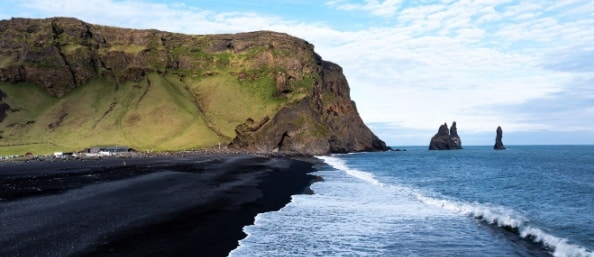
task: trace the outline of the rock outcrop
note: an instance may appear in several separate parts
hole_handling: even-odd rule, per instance
[[[506,149],[502,142],[502,130],[500,126],[499,125],[496,131],[496,136],[494,148],[496,150],[504,150]]]
[[[350,100],[348,84],[339,66],[329,62],[322,62],[321,71],[321,82],[314,84],[312,95],[299,102],[283,108],[268,122],[256,130],[246,130],[241,128],[246,124],[239,125],[236,130],[237,135],[230,145],[231,148],[245,148],[253,151],[331,153],[344,153],[356,151],[366,151],[389,150],[387,146],[365,126],[358,113],[354,102]]]
[[[268,152],[276,151],[321,154],[363,151],[381,151],[389,149],[362,121],[350,96],[349,86],[340,66],[323,60],[314,50],[314,46],[304,40],[285,34],[266,31],[218,35],[186,35],[153,30],[137,30],[95,25],[71,18],[28,19],[14,18],[0,22],[0,83],[15,85],[35,85],[53,98],[46,97],[37,105],[24,103],[34,101],[34,93],[22,100],[23,94],[12,86],[5,91],[4,104],[28,112],[0,112],[6,124],[0,123],[5,142],[23,145],[57,145],[72,149],[73,145],[57,138],[67,139],[73,142],[96,144],[125,144],[138,149],[154,149],[173,150],[197,147],[223,142],[233,149]],[[92,141],[96,138],[113,138],[114,142]],[[59,126],[47,127],[59,121]]]
[[[442,124],[439,129],[436,135],[433,136],[430,142],[429,150],[451,150],[462,149],[462,145],[461,140],[457,132],[456,122],[454,121],[451,128],[449,130],[447,123]]]

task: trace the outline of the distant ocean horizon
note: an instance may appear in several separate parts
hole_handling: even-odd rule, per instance
[[[229,256],[583,256],[594,257],[594,145],[506,145],[507,150],[496,151],[490,146],[464,146],[463,150],[447,151],[429,151],[426,146],[392,146],[403,151],[346,154],[317,157],[324,162],[315,173],[325,180],[312,185],[313,195],[296,195],[288,205],[278,211],[258,214],[255,224],[244,228],[247,236]]]
[[[594,143],[574,144],[568,143],[570,144],[514,144],[516,145],[508,144],[504,144],[506,148],[523,147],[546,147],[553,146],[551,147],[558,146],[594,146]],[[423,148],[428,149],[429,142],[425,145],[418,145],[414,144],[406,145],[391,145],[390,147],[394,149],[398,149],[399,148],[401,149],[409,147],[416,148]],[[487,145],[485,144],[463,144],[462,146],[464,150],[464,148],[469,147],[474,148],[479,147],[483,148],[484,147],[492,149],[494,144]]]

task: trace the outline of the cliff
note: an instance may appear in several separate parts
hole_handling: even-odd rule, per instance
[[[316,154],[342,152],[387,150],[385,143],[375,136],[362,121],[350,96],[348,83],[339,66],[323,60],[314,50],[314,46],[303,40],[284,34],[266,31],[220,35],[188,35],[152,30],[136,30],[95,25],[71,18],[51,18],[47,19],[13,19],[0,21],[0,153],[34,151],[75,150],[94,145],[125,145],[141,150],[168,150],[197,149],[222,144],[239,150],[294,152]]]
[[[442,124],[438,130],[437,134],[433,136],[430,142],[429,150],[451,150],[462,149],[462,145],[461,140],[457,132],[456,122],[454,121],[451,128],[448,130],[447,123]]]

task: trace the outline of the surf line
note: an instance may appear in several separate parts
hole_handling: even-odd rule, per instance
[[[380,181],[376,179],[374,175],[368,172],[358,170],[350,168],[343,159],[338,158],[333,156],[315,156],[325,162],[325,163],[338,170],[344,171],[346,173],[351,176],[367,182],[376,186],[385,187],[386,185]]]
[[[425,196],[419,193],[415,193],[415,198],[428,205],[437,207],[457,213],[475,218],[485,222],[491,225],[495,225],[518,235],[524,239],[542,245],[545,249],[550,250],[553,256],[569,256],[594,257],[594,252],[591,250],[579,245],[569,243],[567,239],[557,237],[546,232],[539,228],[533,227],[527,224],[528,220],[520,215],[514,214],[513,211],[504,207],[483,205],[478,203],[472,204],[442,199],[437,199]]]
[[[542,230],[528,225],[528,220],[520,215],[516,214],[510,209],[503,207],[478,204],[472,204],[442,199],[438,199],[426,196],[414,189],[408,187],[408,192],[416,199],[424,204],[444,209],[456,213],[472,217],[485,222],[488,224],[497,226],[518,235],[525,240],[541,245],[554,256],[565,256],[594,257],[594,252],[591,250],[579,245],[569,243],[567,239],[557,237]],[[317,156],[317,158],[322,159],[325,163],[338,170],[341,170],[352,176],[377,186],[382,187],[387,187],[391,186],[398,188],[396,185],[386,185],[380,181],[371,173],[350,168],[343,159],[333,156]]]

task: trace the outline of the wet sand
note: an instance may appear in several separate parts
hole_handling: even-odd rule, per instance
[[[303,161],[285,157],[262,157],[244,154],[220,154],[218,155],[163,156],[140,158],[112,158],[97,160],[49,161],[0,163],[0,256],[225,256],[238,245],[238,241],[246,235],[241,231],[244,226],[252,224],[257,213],[277,210],[289,202],[291,195],[305,192],[316,177],[306,174],[313,171],[314,158],[308,157]]]

